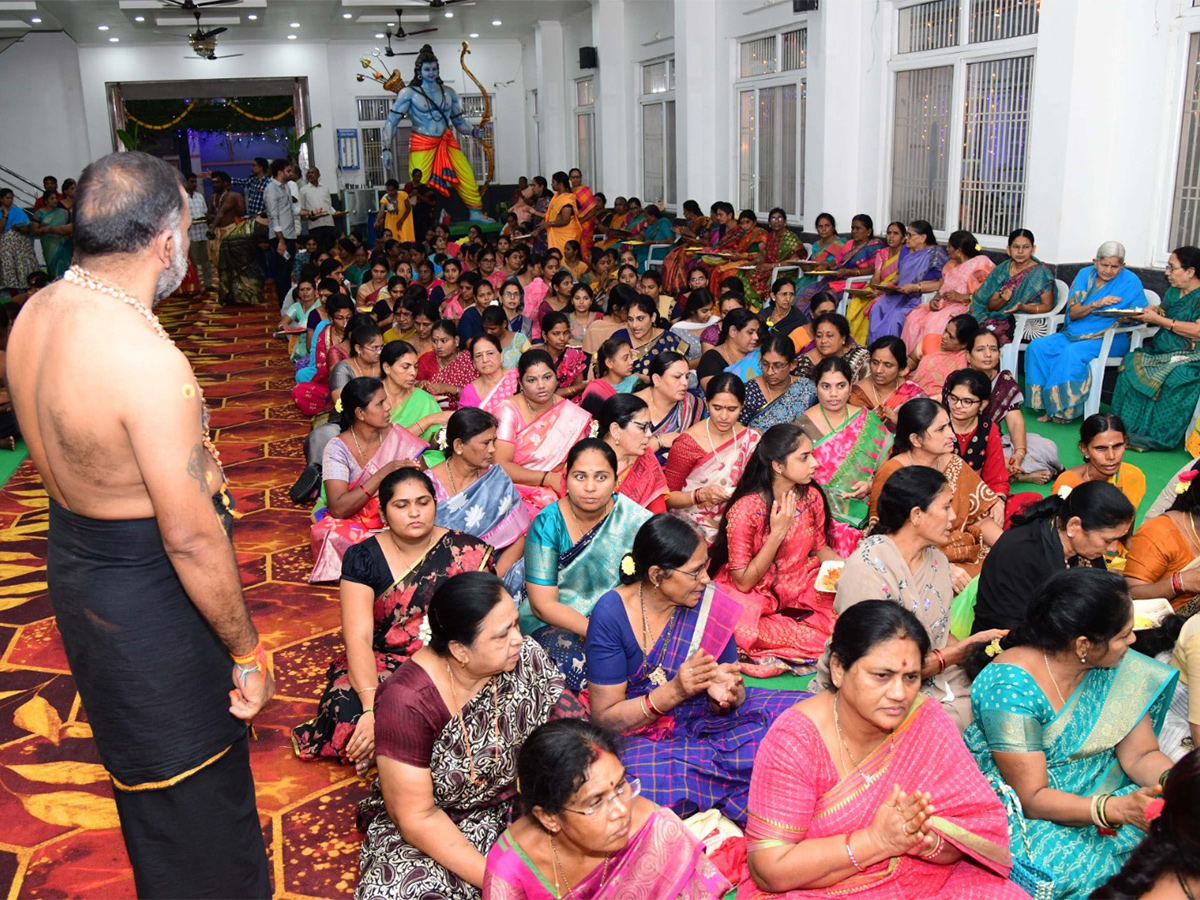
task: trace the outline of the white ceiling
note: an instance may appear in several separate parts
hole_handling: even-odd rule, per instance
[[[590,0],[474,0],[453,3],[440,10],[430,8],[428,0],[245,0],[231,5],[205,8],[200,23],[206,29],[225,25],[229,30],[218,38],[220,43],[245,41],[262,42],[282,41],[295,34],[297,40],[335,40],[376,42],[375,36],[397,21],[396,7],[403,9],[402,24],[406,33],[436,26],[437,34],[414,36],[403,42],[404,49],[417,50],[425,40],[471,40],[470,33],[478,34],[480,40],[528,38],[537,20],[565,20],[590,8]],[[196,29],[192,15],[159,0],[0,0],[0,40],[20,37],[33,31],[63,31],[80,45],[104,45],[153,44],[177,40]]]

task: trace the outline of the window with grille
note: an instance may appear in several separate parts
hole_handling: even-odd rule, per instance
[[[488,167],[486,154],[480,141],[468,134],[456,133],[457,139],[470,164],[478,184],[482,185],[486,179]],[[475,124],[482,118],[484,111],[484,97],[480,94],[459,94],[464,115],[470,123]],[[490,142],[494,140],[495,115],[495,107],[493,103],[493,117],[484,130],[485,138]]]
[[[970,0],[968,27],[968,43],[976,43],[1007,39],[1037,33],[1041,0]]]
[[[1170,228],[1170,247],[1200,245],[1200,34],[1193,34],[1190,39],[1187,57],[1187,76],[1182,113],[1182,120]],[[1194,5],[1200,5],[1200,0],[1194,0]]]
[[[772,74],[777,71],[777,36],[770,36],[740,43],[740,62],[739,77],[744,78]]]
[[[382,158],[382,128],[363,128],[361,130],[362,162],[366,185],[377,186],[384,184],[390,175],[385,173]]]
[[[951,47],[958,43],[958,19],[961,0],[934,0],[905,8],[899,10],[898,35],[898,53],[905,54]]]
[[[642,94],[654,94],[663,93],[674,89],[673,60],[665,60],[643,66],[643,75]]]
[[[944,230],[949,162],[953,75],[953,66],[899,72],[896,76],[891,207],[893,218],[905,222],[918,218],[928,220],[936,230]]]
[[[381,122],[386,120],[392,101],[387,98],[357,98],[358,118],[359,122]]]
[[[781,71],[792,71],[806,67],[807,29],[797,29],[781,35],[782,59]]]
[[[674,206],[677,202],[676,128],[676,110],[674,90],[674,58],[642,65],[641,127],[642,173],[641,190],[643,205],[656,204],[661,208]]]
[[[599,189],[596,159],[594,98],[594,78],[589,76],[575,81],[575,100],[576,164],[581,171],[584,184],[588,185],[594,190]]]

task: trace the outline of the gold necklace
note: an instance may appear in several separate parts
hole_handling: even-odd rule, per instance
[[[455,477],[453,473],[450,459],[447,459],[445,466],[450,482],[452,492],[452,496],[456,495],[460,492]],[[464,484],[463,489],[478,480],[480,469],[475,467],[475,478],[470,482]]]
[[[64,280],[83,288],[112,297],[131,307],[143,317],[159,338],[174,346],[173,341],[152,311],[118,285],[103,280],[74,263],[63,275]],[[197,383],[195,390],[201,404],[202,414],[202,444],[220,467],[220,455],[211,438],[211,432],[208,424],[209,413],[204,401],[203,392]]]
[[[365,467],[369,461],[369,460],[364,453],[352,426],[350,432],[361,463],[365,469]],[[380,447],[382,444],[382,433],[378,433],[377,436]]]
[[[576,515],[572,504],[569,497],[567,503],[568,510],[577,528],[580,531],[581,537],[593,529],[599,526],[607,517],[611,510],[609,509],[604,512],[589,529],[585,530]],[[611,499],[605,503],[606,508],[613,501]]]
[[[453,703],[457,709],[455,714],[461,719],[464,742],[466,746],[470,774],[473,784],[479,786],[483,784],[483,780],[477,777],[473,756],[473,750],[466,721],[462,714],[462,708],[459,702],[450,661],[447,659],[446,666]],[[494,747],[494,757],[499,758],[500,748],[499,713],[498,702],[498,690],[494,676],[491,680],[494,710],[494,720],[493,724],[495,740]]]
[[[1047,651],[1043,649],[1043,656],[1045,667],[1055,689],[1057,695],[1060,701],[1061,706],[1066,706],[1066,701],[1058,685],[1057,680],[1050,667]]]
[[[843,754],[842,763],[848,774],[852,771],[859,769],[861,763],[854,758],[842,733],[838,711],[839,701],[839,696],[835,694],[833,706],[834,721],[836,733],[840,743],[839,756]],[[886,771],[886,766],[873,775],[862,774],[863,779],[869,785],[882,776]],[[887,740],[892,740],[894,745],[894,730],[889,733]],[[867,754],[867,757],[882,744],[882,740],[879,745]],[[846,766],[847,757],[852,766]]]
[[[642,619],[645,665],[649,667],[652,647],[649,630],[648,619],[644,597],[644,586],[639,582],[639,601]],[[658,663],[648,674],[648,679],[656,687],[666,684],[668,679],[660,658]],[[667,623],[664,623],[664,632],[670,626],[673,630],[676,619],[675,613],[679,607],[675,607]],[[670,634],[663,644],[663,656],[665,656],[667,645],[670,641]]]
[[[711,418],[706,418],[705,422],[707,434],[713,454],[719,464],[723,465],[728,457],[722,457],[718,451],[710,427]],[[737,421],[732,425],[732,436],[733,446],[730,451],[731,454],[736,452],[737,428]]]
[[[421,559],[429,552],[435,540],[435,532],[431,530],[429,539],[420,554],[417,556],[412,564],[407,566],[406,571],[410,570]],[[400,555],[402,564],[407,562],[406,554],[392,530],[388,527],[387,532],[391,539],[393,546]]]
[[[567,884],[567,895],[573,898],[575,897],[573,889],[566,875],[565,869],[562,865],[555,846],[553,832],[549,836],[549,842],[555,869],[555,894],[560,900],[563,896],[558,878],[561,872],[563,882]],[[597,887],[602,887],[607,877],[608,866],[611,858],[611,854],[605,856],[600,882]]]

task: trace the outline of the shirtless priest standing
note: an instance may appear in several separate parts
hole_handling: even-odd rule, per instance
[[[249,758],[247,724],[271,698],[274,687],[266,655],[245,605],[231,542],[231,501],[215,449],[208,438],[203,398],[189,363],[164,332],[151,309],[180,284],[187,266],[190,216],[182,176],[163,161],[138,151],[109,155],[89,165],[78,182],[74,228],[76,266],[26,304],[11,333],[7,368],[15,412],[50,499],[47,581],[58,627],[103,764],[112,778],[117,808],[140,897],[270,897],[271,889]]]

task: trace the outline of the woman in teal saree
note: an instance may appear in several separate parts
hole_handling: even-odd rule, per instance
[[[652,515],[646,508],[616,492],[617,459],[611,446],[595,438],[584,438],[571,449],[566,462],[566,497],[545,507],[530,525],[525,544],[525,595],[520,604],[521,633],[533,635],[566,677],[568,686],[577,692],[584,686],[585,668],[584,644],[589,616],[599,597],[619,584],[619,563],[642,523]]]
[[[1008,259],[996,265],[983,283],[972,296],[969,311],[981,326],[996,333],[1002,345],[1012,341],[1015,322],[1013,316],[1018,313],[1046,313],[1053,307],[1055,286],[1053,272],[1034,256],[1036,249],[1033,233],[1026,229],[1015,229],[1008,237]]]
[[[73,242],[71,236],[71,213],[61,205],[59,195],[53,191],[48,191],[43,195],[44,207],[35,214],[33,231],[40,239],[47,271],[52,280],[60,278],[70,265],[73,255]]]
[[[1130,446],[1147,450],[1171,450],[1179,445],[1192,424],[1193,412],[1200,393],[1200,294],[1200,247],[1179,247],[1170,256],[1166,274],[1170,284],[1161,307],[1147,307],[1131,318],[1160,329],[1142,348],[1127,355],[1119,373],[1113,395],[1112,410],[1121,416],[1128,429]]]
[[[1013,851],[1052,874],[1055,898],[1083,898],[1117,871],[1144,836],[1145,810],[1172,761],[1158,749],[1157,738],[1179,675],[1175,670],[1128,648],[1134,643],[1132,602],[1122,577],[1102,569],[1078,568],[1055,573],[1042,587],[1030,605],[1024,624],[987,650],[1005,648],[974,680],[971,691],[973,722],[963,734],[969,750],[1008,807]]]

